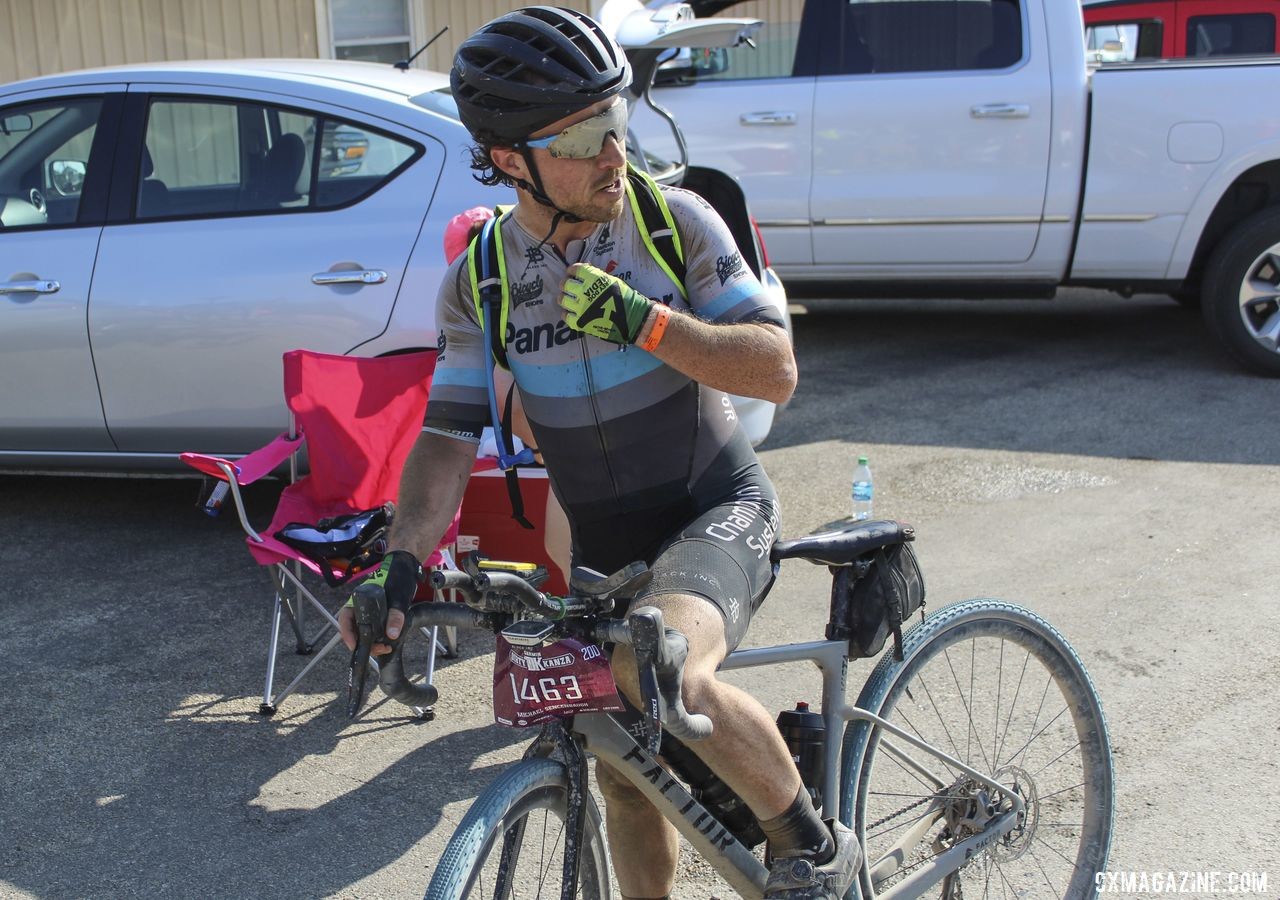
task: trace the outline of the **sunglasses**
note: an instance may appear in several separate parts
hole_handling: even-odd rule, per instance
[[[572,125],[557,134],[537,139],[527,139],[521,142],[524,146],[546,148],[553,158],[580,159],[593,158],[601,153],[606,139],[611,135],[621,143],[625,142],[628,113],[626,102],[619,101],[600,114]]]

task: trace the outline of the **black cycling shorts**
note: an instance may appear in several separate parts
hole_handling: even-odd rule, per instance
[[[776,495],[767,477],[756,467],[759,476],[741,483],[735,492],[704,511],[662,545],[650,567],[654,577],[632,603],[632,608],[645,605],[646,599],[665,594],[690,594],[706,598],[719,609],[724,618],[727,649],[733,651],[745,635],[751,618],[770,588],[773,578],[770,550],[779,526],[779,511]]]

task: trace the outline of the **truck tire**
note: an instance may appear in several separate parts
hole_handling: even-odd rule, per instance
[[[1202,312],[1209,330],[1231,357],[1247,370],[1263,375],[1280,376],[1280,207],[1273,206],[1259,211],[1236,225],[1213,250],[1204,278]]]

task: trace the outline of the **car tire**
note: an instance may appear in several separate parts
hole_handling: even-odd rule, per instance
[[[1229,355],[1248,371],[1280,378],[1280,207],[1273,206],[1260,211],[1237,224],[1213,250],[1203,281],[1202,313],[1209,330]]]

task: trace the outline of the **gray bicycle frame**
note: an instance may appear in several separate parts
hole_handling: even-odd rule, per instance
[[[736,651],[728,656],[719,668],[723,671],[802,661],[813,661],[822,675],[822,713],[826,731],[823,815],[831,818],[839,814],[839,766],[844,722],[864,719],[888,733],[880,739],[880,749],[896,757],[942,791],[955,777],[942,778],[903,747],[887,739],[889,734],[968,776],[1008,800],[1012,807],[981,832],[966,839],[917,867],[911,874],[878,897],[899,899],[920,897],[932,886],[960,868],[969,858],[1012,830],[1026,806],[1022,798],[990,778],[870,712],[846,703],[847,645],[844,641],[818,641]],[[623,775],[668,819],[725,881],[747,900],[762,900],[768,872],[761,862],[683,788],[616,718],[606,713],[575,716],[572,730],[584,737],[586,748]],[[892,873],[905,859],[905,849],[914,846],[937,818],[926,814],[880,860],[870,861],[872,883]],[[865,852],[865,834],[858,833],[857,837]],[[930,808],[940,813],[939,804]]]

